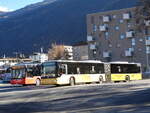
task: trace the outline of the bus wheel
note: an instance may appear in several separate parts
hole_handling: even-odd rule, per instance
[[[70,79],[70,85],[73,86],[75,85],[75,80],[72,76]]]
[[[36,86],[39,86],[40,84],[40,79],[37,79],[36,82]]]
[[[129,82],[130,80],[130,78],[128,74],[125,78],[126,82]]]
[[[99,78],[99,84],[102,84],[103,82],[103,77],[101,75]]]

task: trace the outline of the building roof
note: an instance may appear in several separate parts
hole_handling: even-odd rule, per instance
[[[83,46],[88,45],[88,43],[84,41],[80,41],[82,42],[79,42],[73,45],[74,46]]]
[[[91,13],[92,14],[87,14],[87,16],[95,15],[96,14],[103,15],[107,14],[116,13],[120,12],[125,11],[135,10],[136,8],[137,7],[132,7],[130,8],[125,8],[117,10],[113,10],[101,12]]]

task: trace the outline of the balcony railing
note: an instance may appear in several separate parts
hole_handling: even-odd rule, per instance
[[[110,17],[108,16],[103,16],[103,22],[110,22]]]
[[[128,38],[132,38],[134,36],[134,32],[132,31],[128,31],[130,32],[126,32],[126,37]]]
[[[107,27],[103,25],[102,25],[100,26],[99,27],[100,31],[105,32],[107,29]]]
[[[90,44],[90,50],[95,50],[96,49],[96,45],[94,44]]]
[[[89,42],[94,41],[94,38],[91,36],[87,36],[87,41]]]
[[[128,13],[124,13],[123,16],[124,21],[125,20],[129,20],[131,17],[132,16]]]

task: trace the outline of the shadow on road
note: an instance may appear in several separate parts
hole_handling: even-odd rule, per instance
[[[50,88],[54,88],[57,86],[38,86],[31,85],[27,86],[1,86],[0,89],[0,94],[1,92],[5,93],[3,92],[8,92],[21,91],[25,91],[29,90],[27,91],[34,90],[45,89]]]
[[[150,109],[150,106],[147,106],[150,104],[150,100],[149,96],[150,92],[150,88],[145,90],[126,92],[120,92],[110,88],[103,90],[95,88],[96,89],[89,89],[89,92],[83,89],[79,89],[74,92],[70,92],[68,93],[67,91],[61,94],[59,92],[63,92],[63,90],[58,92],[55,98],[49,98],[45,101],[40,101],[40,98],[42,98],[47,95],[53,95],[50,92],[40,96],[40,94],[36,95],[28,95],[29,97],[34,96],[39,96],[39,100],[19,103],[14,103],[0,106],[0,113],[9,113],[7,112],[16,113],[23,113],[42,112],[72,112],[76,113],[81,112],[88,112],[107,113],[149,113]],[[113,90],[115,91],[110,91]]]

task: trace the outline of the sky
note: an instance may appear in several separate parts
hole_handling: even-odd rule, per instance
[[[44,0],[0,0],[0,11],[13,11],[24,7],[31,4],[43,1]]]

